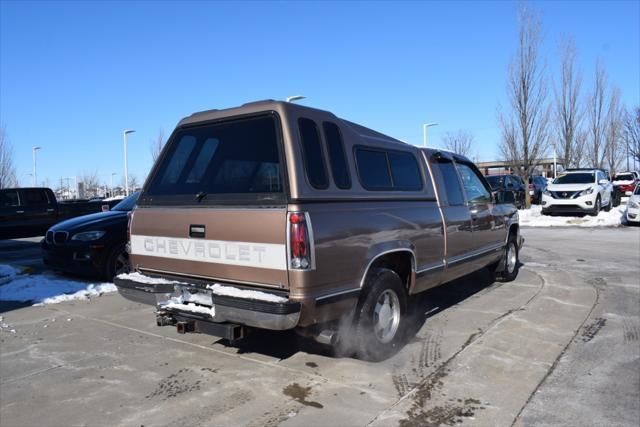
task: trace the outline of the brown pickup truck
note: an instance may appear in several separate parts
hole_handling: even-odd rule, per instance
[[[203,332],[234,340],[243,337],[247,327],[281,330],[292,329],[326,343],[347,345],[361,358],[375,360],[386,358],[403,345],[408,299],[418,293],[488,266],[502,280],[513,280],[518,273],[518,252],[521,246],[517,211],[512,204],[496,204],[489,184],[470,160],[454,153],[433,149],[421,149],[320,110],[284,102],[261,101],[230,109],[200,112],[181,120],[148,177],[130,222],[130,257],[133,273],[117,276],[115,283],[124,297],[156,306],[158,325],[177,325],[178,332]]]

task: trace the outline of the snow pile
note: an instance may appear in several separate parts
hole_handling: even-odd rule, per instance
[[[111,283],[89,284],[82,282],[58,278],[50,275],[30,275],[28,276],[16,276],[9,282],[0,286],[0,300],[9,301],[30,301],[37,304],[53,304],[73,300],[85,300],[91,297],[96,297],[106,293],[114,292],[118,289]]]
[[[518,211],[521,226],[530,227],[564,227],[568,226],[587,227],[616,227],[622,224],[626,207],[622,205],[611,209],[609,212],[601,211],[598,216],[543,216],[541,212],[541,205],[534,205],[529,209]]]
[[[287,299],[276,295],[264,292],[251,290],[246,290],[228,286],[224,286],[217,284],[212,285],[208,285],[207,288],[212,290],[215,295],[223,296],[227,296],[248,299],[258,300],[276,303],[280,303],[287,302]]]
[[[18,275],[21,274],[21,270],[15,268],[9,265],[1,264],[0,265],[0,285],[1,285],[8,282]]]

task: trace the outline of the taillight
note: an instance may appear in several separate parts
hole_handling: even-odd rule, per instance
[[[288,216],[289,230],[289,266],[291,269],[306,270],[313,268],[311,243],[310,236],[310,226],[308,216],[305,212],[290,212]]]

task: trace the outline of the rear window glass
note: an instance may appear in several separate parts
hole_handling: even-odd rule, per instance
[[[351,188],[351,181],[342,138],[339,128],[336,124],[329,122],[324,122],[323,127],[329,156],[329,160],[331,165],[331,169],[335,183],[338,188],[345,189]]]
[[[416,159],[411,153],[401,152],[389,152],[388,156],[392,177],[394,189],[399,190],[403,190],[416,191],[422,189],[422,181],[420,171]]]
[[[19,206],[19,199],[17,191],[0,191],[0,208],[5,207],[12,207]]]
[[[224,195],[238,195],[241,199],[253,194],[283,192],[281,166],[279,156],[275,117],[270,116],[257,117],[188,128],[178,130],[170,142],[167,152],[163,157],[147,190],[149,196],[194,196],[203,193],[208,201]]]
[[[357,149],[356,154],[357,168],[360,179],[364,188],[370,190],[378,190],[391,189],[392,183],[386,156],[385,152],[363,149]]]
[[[300,118],[298,122],[307,177],[310,183],[314,188],[321,189],[326,189],[328,186],[328,181],[320,141],[318,129],[314,121],[306,118]]]
[[[633,181],[634,179],[634,175],[630,173],[627,173],[623,174],[617,174],[614,179],[618,181]]]

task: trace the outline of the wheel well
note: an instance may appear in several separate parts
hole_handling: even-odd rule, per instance
[[[403,250],[385,254],[375,259],[375,260],[368,269],[367,274],[377,268],[386,268],[396,272],[405,286],[409,289],[413,264],[413,253]]]

